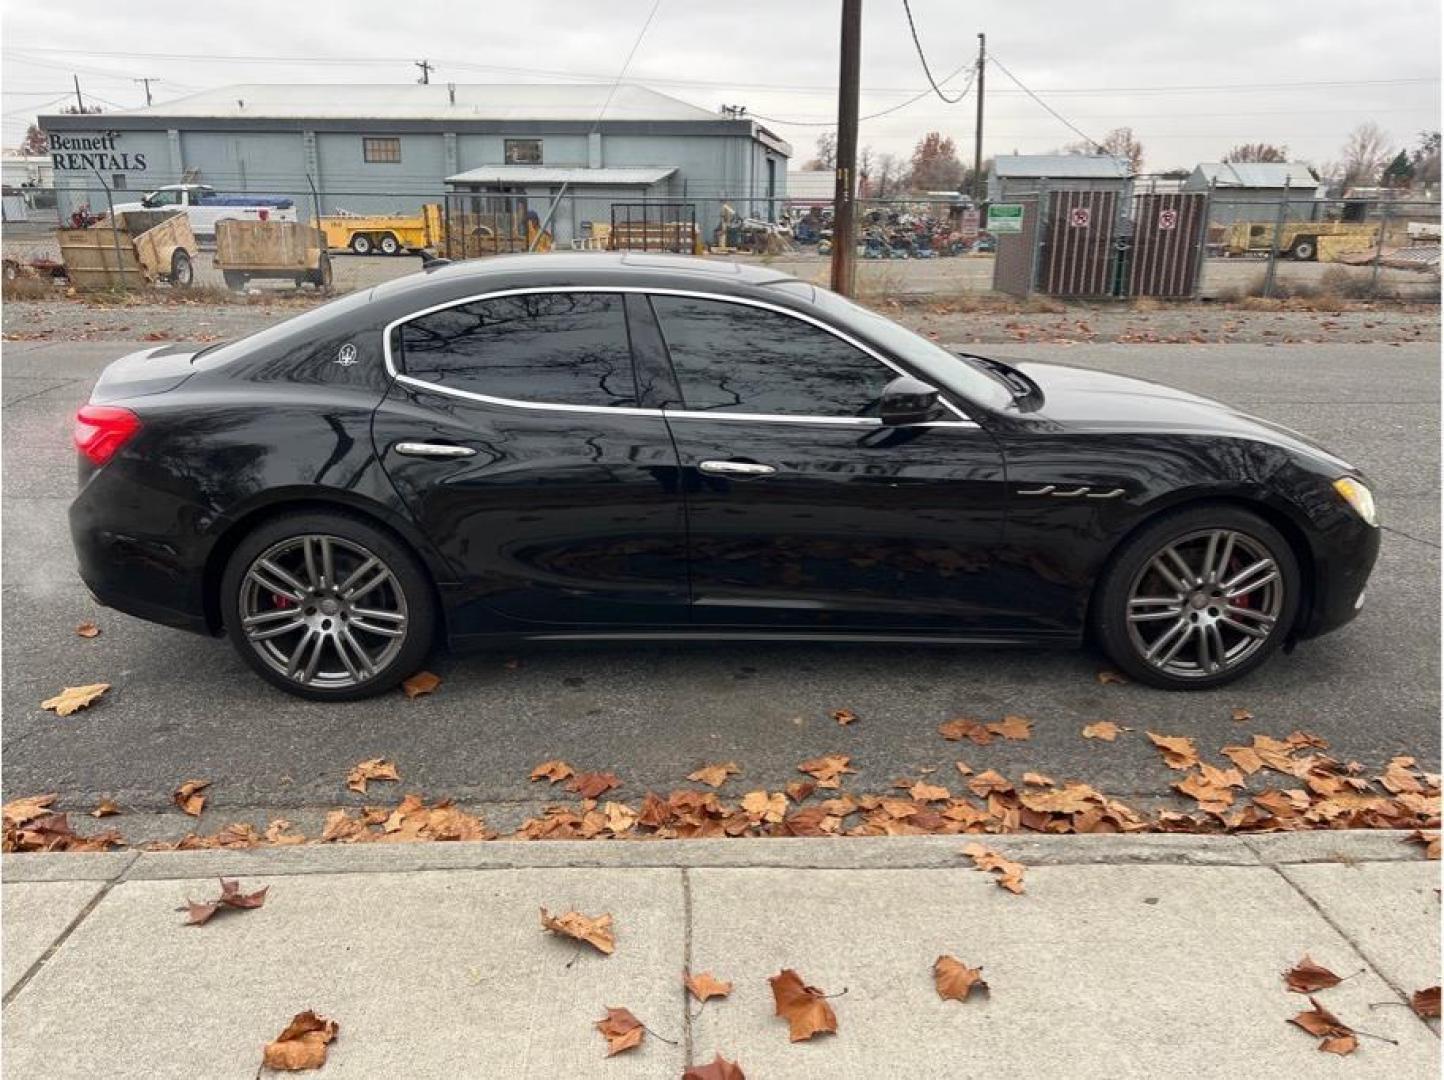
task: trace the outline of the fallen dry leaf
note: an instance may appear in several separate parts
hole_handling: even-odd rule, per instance
[[[100,628],[93,622],[89,621],[84,621],[77,625],[75,632],[79,637],[89,639],[97,637],[101,632]]]
[[[978,745],[988,745],[994,738],[989,726],[968,718],[959,717],[945,722],[938,727],[939,734],[948,741],[959,741],[966,738]]]
[[[940,998],[965,1002],[974,989],[985,995],[989,992],[988,983],[981,977],[981,968],[969,968],[950,955],[940,955],[935,962],[933,970],[936,990]]]
[[[67,716],[91,704],[110,688],[109,683],[98,683],[75,687],[65,687],[61,693],[43,701],[40,706],[44,709],[53,710],[59,716]]]
[[[620,786],[620,779],[613,773],[593,772],[574,774],[566,784],[566,789],[577,793],[586,799],[597,799],[607,791]]]
[[[941,801],[951,799],[951,793],[947,788],[939,785],[932,785],[920,780],[908,789],[911,798],[920,802]]]
[[[1315,962],[1307,954],[1291,969],[1283,974],[1283,978],[1289,990],[1296,993],[1309,994],[1338,985],[1341,981],[1340,977]]]
[[[1024,868],[1022,864],[1007,859],[996,851],[978,843],[971,843],[962,848],[962,853],[973,860],[977,869],[983,871],[991,871],[997,874],[996,883],[1014,894],[1022,894],[1024,890],[1023,882]]]
[[[785,1018],[789,1024],[789,1039],[794,1042],[807,1040],[819,1033],[835,1033],[837,1029],[836,1017],[822,990],[805,984],[797,972],[791,969],[784,969],[769,979],[774,997],[775,1015]]]
[[[306,837],[302,835],[291,833],[292,825],[287,819],[276,818],[269,823],[264,835],[266,842],[279,846],[299,844],[306,842]]]
[[[198,902],[187,900],[186,906],[176,910],[184,910],[188,912],[187,925],[203,925],[222,908],[237,910],[246,910],[259,908],[263,906],[269,887],[264,887],[252,893],[241,893],[238,881],[220,878],[221,895],[212,901]]]
[[[965,761],[959,760],[955,762],[955,767],[962,776],[971,776],[974,772],[973,768]]]
[[[1167,766],[1174,769],[1181,770],[1190,768],[1197,764],[1199,760],[1193,738],[1160,736],[1148,731],[1147,736],[1159,749]]]
[[[575,911],[569,911],[555,917],[551,916],[545,908],[540,908],[543,928],[589,944],[605,955],[611,955],[615,949],[615,939],[612,927],[612,915],[608,913],[595,917],[590,917]]]
[[[1055,780],[1043,774],[1035,772],[1025,772],[1023,775],[1023,783],[1027,785],[1051,787],[1055,784]]]
[[[428,671],[421,671],[408,678],[400,684],[405,696],[409,699],[432,693],[438,688],[442,681],[439,677]]]
[[[1087,725],[1082,730],[1082,737],[1089,739],[1094,739],[1111,742],[1115,740],[1120,732],[1128,729],[1122,728],[1114,722],[1106,720]]]
[[[1405,841],[1419,844],[1424,847],[1426,858],[1432,860],[1440,860],[1440,831],[1422,830],[1415,830],[1405,837]]]
[[[790,781],[784,789],[789,798],[796,803],[801,803],[815,792],[816,784],[811,781]]]
[[[384,758],[376,758],[363,761],[354,766],[347,778],[348,789],[362,794],[366,794],[368,781],[382,780],[399,782],[400,778],[395,764]]]
[[[741,771],[735,762],[708,764],[689,774],[687,779],[702,783],[714,788],[720,787],[732,775],[739,775]]]
[[[567,763],[559,759],[542,762],[531,771],[529,779],[535,781],[544,779],[553,784],[571,777],[575,774],[575,770]]]
[[[1254,714],[1246,708],[1237,707],[1232,710],[1231,716],[1233,720],[1237,722],[1244,722],[1254,719]]]
[[[736,1062],[725,1059],[718,1052],[712,1062],[707,1064],[690,1066],[683,1073],[682,1080],[746,1080],[744,1073]]]
[[[1318,1050],[1344,1056],[1352,1053],[1357,1047],[1357,1039],[1352,1029],[1345,1025],[1333,1014],[1310,995],[1309,1000],[1314,1010],[1299,1013],[1288,1021],[1320,1039]]]
[[[638,1047],[642,1043],[646,1028],[627,1008],[607,1007],[607,1016],[596,1022],[595,1027],[607,1040],[607,1057]]]
[[[327,1046],[339,1034],[339,1024],[308,1010],[296,1015],[277,1039],[264,1048],[263,1067],[285,1071],[297,1071],[321,1068],[326,1062]]]
[[[1105,669],[1097,672],[1096,679],[1098,683],[1102,685],[1115,684],[1123,685],[1128,683],[1128,679],[1120,673],[1116,671]]]
[[[183,812],[191,816],[200,816],[207,798],[199,792],[210,786],[211,780],[187,780],[173,794],[173,801]]]
[[[1441,989],[1438,984],[1415,992],[1411,996],[1411,1007],[1420,1018],[1439,1018],[1441,1014]]]
[[[694,975],[684,969],[683,978],[686,988],[698,1002],[704,1002],[713,997],[724,998],[729,995],[732,989],[732,983],[719,980],[706,971]]]
[[[120,807],[113,801],[107,798],[102,798],[95,808],[90,812],[90,816],[97,818],[102,818],[108,816],[118,815],[122,812]]]
[[[850,756],[833,754],[821,756],[801,763],[797,766],[798,770],[813,776],[820,788],[836,789],[840,787],[840,777],[846,773],[854,773],[858,771],[849,766]]]
[[[1032,721],[1023,717],[1014,715],[1007,715],[999,722],[987,724],[987,730],[1005,739],[1014,741],[1029,740]]]
[[[841,726],[846,726],[857,721],[860,718],[850,709],[843,708],[835,710],[831,713],[831,717]]]
[[[0,811],[5,826],[19,826],[52,813],[48,808],[59,798],[54,792],[40,795],[19,798],[5,804]]]
[[[741,809],[752,819],[774,823],[782,821],[787,812],[787,801],[785,795],[780,792],[769,794],[762,790],[746,793],[740,802]]]

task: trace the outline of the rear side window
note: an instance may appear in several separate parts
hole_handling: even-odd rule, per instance
[[[795,317],[766,309],[732,303],[655,294],[651,299],[672,360],[684,401],[674,404],[689,411],[823,417],[874,416],[876,403],[896,372],[831,333]]]
[[[622,295],[598,293],[549,293],[509,296],[463,304],[413,319],[401,327],[402,362],[406,375],[443,387],[528,403],[607,407],[633,407],[637,397]]]

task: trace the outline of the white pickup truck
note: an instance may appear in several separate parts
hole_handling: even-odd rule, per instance
[[[116,213],[145,210],[181,209],[187,215],[193,233],[198,237],[213,238],[217,221],[227,219],[297,221],[295,202],[287,197],[218,194],[212,186],[192,183],[169,185],[146,194],[140,202],[115,204]]]

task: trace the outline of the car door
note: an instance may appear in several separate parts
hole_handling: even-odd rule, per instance
[[[954,409],[938,422],[889,427],[877,419],[875,405],[884,387],[903,372],[875,351],[814,317],[756,300],[654,291],[649,300],[677,385],[664,409],[679,455],[687,506],[693,622],[701,626],[986,633],[1012,626],[1018,602],[990,576],[1002,538],[1006,498],[1003,458],[992,435]]]
[[[377,453],[399,494],[450,566],[455,636],[512,631],[564,633],[573,628],[681,624],[688,619],[684,513],[675,452],[659,409],[639,409],[623,294],[613,292],[523,290],[425,311],[388,330],[389,362],[397,374],[372,423]]]

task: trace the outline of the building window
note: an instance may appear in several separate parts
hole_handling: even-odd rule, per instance
[[[399,138],[389,137],[364,137],[363,142],[363,158],[366,163],[401,163],[401,146]]]
[[[542,165],[542,143],[540,139],[505,139],[504,144],[504,162],[509,165]]]

